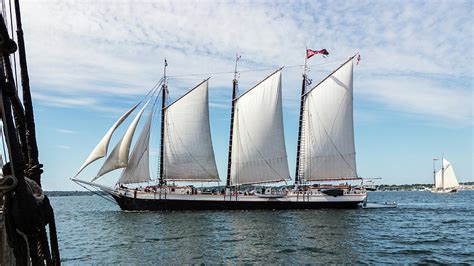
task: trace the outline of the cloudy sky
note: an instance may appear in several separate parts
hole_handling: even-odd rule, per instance
[[[290,170],[294,169],[295,159],[298,106],[302,67],[291,67],[303,64],[306,46],[315,49],[326,48],[330,53],[328,59],[316,56],[308,60],[311,66],[310,77],[316,82],[358,51],[363,59],[354,70],[354,114],[358,172],[362,177],[382,177],[381,183],[432,183],[432,158],[444,154],[452,163],[461,181],[473,181],[473,46],[473,1],[200,1],[62,1],[21,1],[31,83],[34,98],[41,160],[45,165],[44,183],[47,190],[75,190],[80,188],[69,180],[117,117],[140,99],[162,77],[164,57],[169,60],[170,98],[174,99],[202,80],[210,76],[210,98],[213,141],[221,178],[225,176],[232,73],[236,51],[243,56],[240,65],[240,91],[245,90],[280,66],[287,66],[283,72],[283,96],[285,131]],[[89,180],[97,169],[92,169],[82,177]],[[91,168],[101,166],[99,162]]]

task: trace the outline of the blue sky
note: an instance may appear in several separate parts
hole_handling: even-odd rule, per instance
[[[141,98],[161,78],[164,58],[168,59],[170,76],[233,71],[235,52],[242,54],[240,70],[265,69],[261,71],[242,72],[239,79],[242,92],[280,66],[299,65],[303,63],[305,46],[315,49],[326,48],[330,53],[329,58],[313,57],[309,62],[312,66],[309,75],[316,83],[354,53],[360,52],[363,61],[354,70],[354,115],[358,173],[364,177],[382,177],[381,184],[432,183],[432,158],[443,153],[452,163],[460,181],[473,181],[473,46],[473,1],[155,1],[22,1],[23,19],[32,89],[34,98],[41,163],[45,164],[44,185],[47,190],[76,190],[81,189],[69,180],[117,117]],[[209,75],[205,74],[170,79],[170,99],[174,99],[210,75],[211,128],[221,180],[225,176],[232,74]],[[285,132],[290,172],[294,174],[299,96],[302,69],[293,67],[283,70],[283,96]],[[101,165],[100,161],[81,177],[89,180]],[[113,180],[118,171],[103,179]]]

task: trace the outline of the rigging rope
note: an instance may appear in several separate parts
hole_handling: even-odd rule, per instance
[[[114,203],[116,202],[106,196],[103,195],[103,192],[99,191],[100,190],[95,190],[95,191],[78,182],[74,182],[79,185],[85,189],[100,197],[102,197],[104,199],[113,203]]]
[[[229,74],[233,74],[236,72],[232,71],[224,71],[220,72],[216,72],[200,73],[184,74],[168,76],[167,78],[170,79],[174,79],[183,77],[200,76],[209,76],[216,75]],[[275,67],[269,67],[267,68],[260,68],[243,70],[237,71],[240,73],[252,72],[256,72],[275,69]],[[307,67],[315,66],[319,66],[331,64],[339,62],[339,60],[332,60],[334,61],[330,61],[322,63],[310,65]],[[303,63],[298,65],[285,65],[281,66],[285,69],[288,68],[291,68],[304,67]]]
[[[10,28],[11,32],[12,40],[15,41],[15,36],[13,28],[13,23],[12,7],[11,0],[9,0],[9,4],[10,22]],[[14,68],[15,82],[15,86],[18,91],[18,83],[17,68],[16,57],[16,53],[13,53]],[[3,1],[5,0],[1,0]]]

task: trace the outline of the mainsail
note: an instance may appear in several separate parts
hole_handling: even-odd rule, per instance
[[[94,149],[85,161],[77,173],[76,176],[86,167],[93,162],[107,155],[107,149],[113,134],[115,131],[128,116],[135,110],[138,105],[138,104],[134,106],[120,117],[107,132],[102,139]]]
[[[209,117],[208,86],[208,80],[205,80],[183,96],[168,106],[165,111],[164,158],[164,180],[187,181],[220,181],[216,165],[211,136]]]
[[[125,184],[130,183],[137,183],[149,181],[151,180],[149,168],[149,145],[150,133],[152,121],[152,115],[153,111],[151,111],[147,120],[138,139],[130,156],[130,159],[127,166],[122,173],[117,183]]]
[[[144,111],[148,104],[148,101],[136,116],[121,139],[117,144],[111,153],[108,157],[96,176],[90,181],[93,182],[101,176],[113,170],[126,167],[128,165],[129,155],[130,148],[133,137],[135,131],[139,121]]]
[[[232,142],[233,146],[231,165],[231,184],[234,185],[264,183],[281,181],[289,179],[289,173],[286,150],[284,139],[281,85],[281,69],[280,69],[236,99],[234,119],[233,138]]]
[[[454,188],[459,187],[459,183],[458,182],[452,166],[449,161],[443,158],[443,162],[444,174],[443,173],[443,169],[440,169],[437,173],[436,171],[435,180],[435,187],[445,189],[450,188]]]
[[[305,93],[304,106],[303,127],[302,131],[305,141],[301,151],[300,169],[304,169],[301,179],[309,181],[324,180],[351,179],[357,178],[354,138],[353,119],[353,63],[351,57],[347,62],[317,85]]]

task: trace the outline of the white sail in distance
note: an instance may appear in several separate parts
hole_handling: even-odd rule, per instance
[[[304,168],[302,179],[309,181],[324,180],[353,179],[358,177],[356,167],[354,138],[353,117],[353,64],[352,58],[317,85],[311,89],[305,94],[304,105],[305,109],[303,119],[304,126],[302,133],[305,139],[304,146],[301,151],[303,154],[300,167]]]
[[[107,158],[105,162],[99,171],[96,177],[95,177],[90,181],[92,182],[96,180],[101,176],[113,170],[126,167],[128,165],[129,155],[130,148],[133,137],[135,131],[139,121],[144,111],[148,104],[148,101],[142,108],[136,116],[121,139],[117,144],[111,153]]]
[[[233,131],[231,167],[231,184],[235,185],[265,183],[282,181],[290,178],[287,160],[287,156],[284,138],[281,84],[281,68],[235,100],[234,126]]]
[[[217,170],[211,136],[209,116],[208,87],[208,80],[205,80],[180,98],[168,106],[165,110],[164,157],[164,180],[187,181],[220,181]]]
[[[137,103],[136,105],[122,115],[112,126],[103,137],[102,139],[97,145],[85,161],[75,176],[75,177],[90,164],[95,161],[107,155],[108,146],[112,137],[112,136],[115,131],[130,114],[135,110],[138,105]]]
[[[443,171],[441,168],[437,173],[436,171],[435,180],[435,187],[444,189],[451,188],[455,188],[459,187],[459,183],[458,183],[456,175],[455,175],[453,167],[449,161],[443,158],[444,178],[444,183],[443,180]]]

